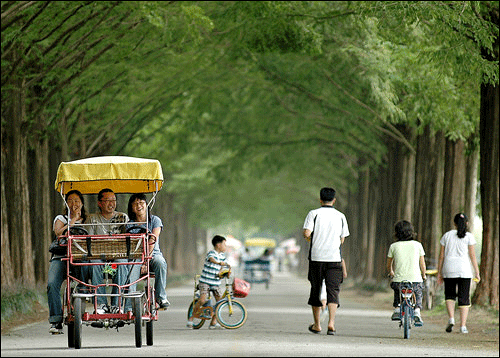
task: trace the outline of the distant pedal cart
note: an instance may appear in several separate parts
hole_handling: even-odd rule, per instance
[[[265,283],[266,288],[268,290],[271,279],[271,260],[260,257],[255,259],[244,261],[243,272],[243,279],[251,283]],[[245,248],[251,249],[255,252],[263,252],[267,249],[274,249],[276,246],[276,242],[274,239],[260,238],[253,238],[251,239],[247,239],[244,244]]]
[[[69,233],[59,237],[67,243],[67,257],[62,259],[67,265],[66,289],[64,295],[63,315],[65,324],[68,328],[68,347],[78,349],[82,348],[82,325],[98,328],[119,328],[132,323],[135,327],[135,347],[142,347],[142,325],[146,326],[146,345],[153,345],[153,322],[159,319],[152,280],[155,274],[149,271],[149,263],[152,257],[148,249],[148,242],[153,243],[156,238],[142,227],[133,227],[124,234],[102,235],[88,235],[90,224],[78,224],[69,228]],[[83,194],[97,194],[101,189],[108,188],[117,193],[153,193],[147,206],[152,207],[157,193],[162,188],[163,178],[161,166],[157,160],[115,156],[89,158],[61,163],[58,169],[55,188],[61,195],[63,199],[68,191],[76,189]],[[138,280],[121,285],[113,283],[108,274],[109,269],[121,265],[140,265],[144,264],[147,269],[146,274],[140,276]],[[82,281],[73,273],[78,266],[91,266],[103,265],[104,279],[102,285],[93,285]],[[118,308],[115,312],[97,313],[97,296],[118,297],[118,307],[123,307],[125,298],[132,300],[132,312],[124,312]],[[142,291],[127,292],[130,286],[144,281],[144,287]],[[97,293],[97,288],[105,286],[107,290],[105,294]],[[114,286],[118,293],[107,293]],[[115,262],[116,259],[128,259],[128,262]],[[88,299],[93,307],[86,307]]]

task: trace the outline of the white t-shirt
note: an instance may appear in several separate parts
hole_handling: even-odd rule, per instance
[[[466,233],[465,237],[459,238],[457,234],[457,230],[451,230],[444,234],[440,241],[441,245],[444,246],[444,258],[442,272],[444,278],[472,278],[473,274],[468,248],[469,245],[475,245],[476,243],[473,235],[469,232]]]
[[[412,282],[423,282],[419,264],[420,257],[425,255],[423,247],[420,242],[413,240],[406,241],[398,241],[390,245],[387,257],[393,258],[394,276],[392,280],[394,282],[400,282],[404,280]]]
[[[61,214],[56,216],[53,222],[53,230],[54,232],[55,225],[58,220],[62,222],[64,225],[68,224],[67,215],[61,215]],[[81,220],[77,220],[74,224],[81,223]]]
[[[344,214],[337,210],[332,206],[323,206],[310,211],[306,217],[304,224],[303,229],[307,229],[312,231],[311,261],[336,262],[341,262],[341,255],[340,251],[341,239],[350,235],[346,219]]]

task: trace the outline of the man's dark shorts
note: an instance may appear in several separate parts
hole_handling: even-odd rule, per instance
[[[327,304],[332,303],[339,304],[339,297],[340,285],[343,281],[343,275],[341,262],[332,262],[310,261],[309,264],[308,279],[311,284],[310,296],[308,302],[308,304],[312,306],[321,307],[322,305],[320,298],[322,283],[324,279],[325,281],[327,296]]]

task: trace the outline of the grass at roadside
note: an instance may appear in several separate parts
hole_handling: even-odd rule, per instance
[[[30,289],[24,288],[1,289],[1,334],[4,334],[16,327],[45,320],[47,321],[47,330],[49,326],[48,319],[49,315],[46,288],[47,287],[41,285]],[[173,288],[181,285],[192,280],[193,274],[170,274],[168,278],[168,287]]]
[[[36,308],[35,303],[45,306],[47,305],[47,299],[45,290],[40,287],[29,289],[25,288],[13,289],[2,289],[1,296],[1,320],[2,324],[7,321],[20,314],[29,314],[34,312]]]

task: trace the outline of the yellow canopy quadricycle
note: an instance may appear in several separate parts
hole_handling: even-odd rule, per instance
[[[60,163],[57,174],[55,184],[55,188],[62,196],[71,190],[78,190],[83,194],[97,194],[102,188],[108,188],[112,190],[116,193],[156,193],[161,189],[163,182],[163,175],[160,162],[158,160],[121,156],[102,156]]]
[[[66,248],[66,255],[60,259],[66,266],[65,316],[63,322],[68,325],[68,347],[79,349],[81,345],[82,325],[97,327],[116,328],[122,327],[126,324],[135,324],[135,335],[136,347],[142,347],[142,325],[146,324],[147,345],[153,345],[153,321],[158,320],[158,306],[155,302],[154,291],[151,286],[150,263],[152,256],[149,248],[158,238],[148,230],[149,217],[149,209],[144,222],[134,221],[130,228],[124,224],[130,221],[110,222],[79,222],[71,225],[71,210],[64,196],[73,189],[85,195],[96,195],[103,189],[109,189],[118,194],[153,194],[147,206],[152,208],[156,196],[163,184],[163,174],[159,160],[120,156],[102,156],[60,163],[55,180],[55,190],[59,192],[66,205],[68,214],[66,218],[67,228],[65,233],[57,238],[60,245]],[[116,311],[99,313],[98,308],[98,296],[104,297],[105,302],[111,297],[116,297]],[[96,284],[92,276],[92,284],[76,270],[71,270],[72,266],[87,267],[98,279]],[[110,264],[120,267],[115,279],[108,279]],[[93,300],[94,314],[85,312],[85,299]],[[133,266],[139,268],[144,267],[146,272],[136,277],[131,276]],[[132,301],[132,311],[122,312],[127,299]],[[140,281],[144,281],[144,290],[138,290],[133,288]],[[111,294],[105,289],[101,292],[102,287],[112,286]],[[105,226],[116,226],[117,232],[113,229],[107,230]],[[98,226],[103,228],[102,233],[95,233]],[[97,266],[102,266],[101,271],[93,271]],[[128,274],[120,274],[124,269]],[[106,284],[101,283],[104,278]]]

